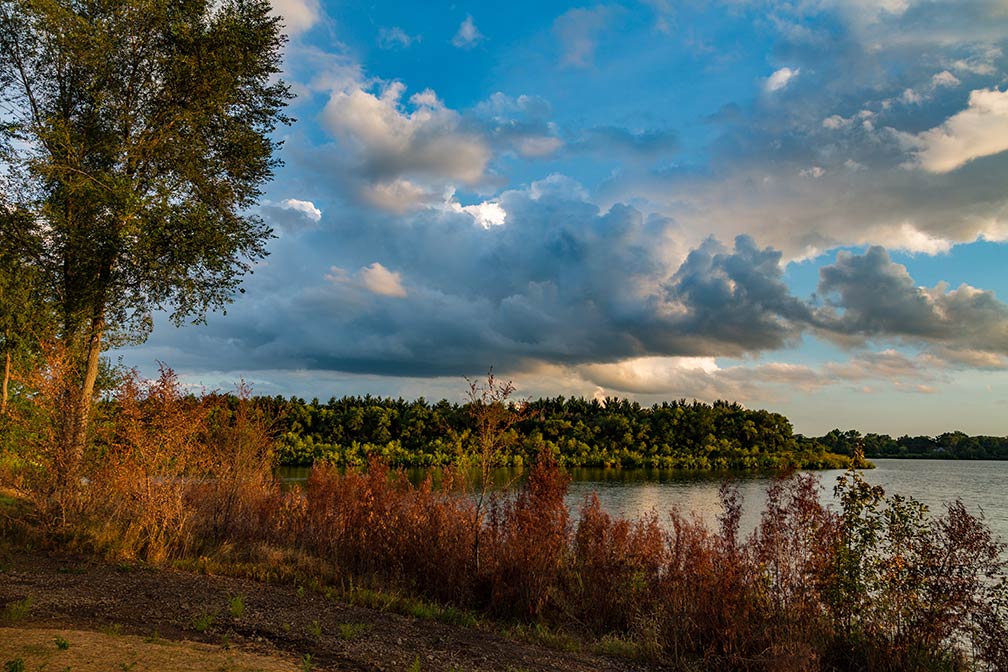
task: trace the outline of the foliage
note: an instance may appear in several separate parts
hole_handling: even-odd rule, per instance
[[[511,619],[543,633],[574,633],[660,664],[730,670],[1007,670],[1008,612],[1005,547],[961,502],[952,502],[942,515],[931,514],[919,503],[870,485],[852,468],[836,482],[837,511],[821,505],[819,479],[809,474],[781,476],[770,486],[760,524],[747,536],[739,529],[743,505],[737,487],[726,481],[721,490],[722,512],[714,529],[680,510],[630,521],[606,513],[592,496],[575,515],[564,502],[569,478],[552,451],[538,450],[525,480],[512,490],[485,492],[486,515],[476,516],[478,493],[461,470],[450,468],[417,484],[374,455],[365,470],[319,462],[303,487],[283,490],[271,479],[270,405],[249,395],[185,394],[173,372],[165,367],[154,381],[125,375],[116,396],[99,407],[95,446],[79,473],[87,484],[69,506],[49,479],[61,449],[45,426],[62,421],[44,391],[57,380],[58,359],[50,363],[33,399],[39,410],[27,426],[35,435],[17,486],[42,515],[47,506],[65,517],[56,525],[44,515],[23,521],[44,542],[95,548],[112,556],[162,562],[177,558],[204,569],[234,566],[247,574],[297,580],[300,589],[337,585],[352,595],[395,595],[372,600],[379,606],[397,603],[416,615],[429,617],[438,611],[417,598],[443,605],[444,614],[466,610]],[[506,415],[516,423],[490,423],[488,442],[500,447],[514,428],[549,424],[549,418]],[[694,405],[685,408],[726,413],[720,422],[746,417],[741,408]],[[212,628],[216,614],[199,612],[189,625],[200,632]],[[233,599],[227,609],[234,619],[245,602]],[[444,414],[466,410],[444,404]],[[597,411],[607,423],[619,417]]]
[[[123,376],[114,398],[100,405],[93,442],[78,468],[73,470],[67,433],[66,388],[72,386],[72,359],[55,346],[47,358],[47,366],[36,373],[31,401],[15,419],[18,439],[12,467],[6,469],[5,480],[34,504],[35,524],[45,530],[70,534],[83,543],[120,558],[159,561],[197,551],[198,544],[232,541],[262,529],[262,518],[279,497],[279,488],[272,473],[272,439],[268,420],[250,403],[248,389],[241,385],[237,395],[207,394],[198,397],[185,393],[174,372],[163,365],[157,379],[145,380],[134,370]]]
[[[415,401],[380,399],[368,396],[306,402],[296,398],[259,398],[254,401],[277,419],[277,460],[284,465],[307,465],[322,461],[341,466],[363,466],[375,456],[397,467],[442,466],[457,463],[460,453],[468,463],[518,465],[533,461],[541,454],[552,454],[561,466],[626,467],[702,470],[775,470],[791,468],[844,468],[848,459],[825,451],[821,445],[809,446],[797,444],[789,421],[783,415],[720,401],[711,405],[681,400],[646,407],[624,399],[589,400],[562,397],[524,402],[520,408],[481,402],[477,397],[460,406],[443,400],[432,405],[422,398]],[[481,454],[488,448],[482,437],[485,420],[479,418],[489,412],[498,414],[497,437],[500,442],[491,446],[493,460],[483,460]]]
[[[228,612],[232,618],[241,618],[245,611],[245,599],[244,595],[239,593],[230,597],[228,601]]]
[[[11,625],[16,624],[25,619],[30,612],[33,601],[29,596],[22,600],[9,602],[5,607],[0,617],[0,622]]]
[[[800,438],[811,445],[819,445],[838,454],[853,455],[859,447],[868,458],[917,458],[983,460],[999,460],[1008,459],[1008,436],[970,436],[960,431],[946,432],[933,437],[924,435],[914,436],[904,435],[894,439],[891,435],[870,433],[864,435],[853,429],[845,431],[834,429],[825,435],[814,439]]]
[[[17,226],[4,225],[5,250],[30,269],[39,293],[59,318],[56,339],[73,360],[73,388],[66,390],[71,469],[76,471],[84,455],[102,347],[145,338],[154,310],[169,308],[176,323],[226,305],[255,261],[265,256],[270,230],[250,210],[278,162],[274,155],[278,143],[270,137],[277,124],[288,120],[280,113],[290,95],[285,84],[277,79],[283,42],[278,19],[266,0],[96,0],[0,0],[0,104],[5,114],[0,130],[0,164],[4,169],[1,208]]]

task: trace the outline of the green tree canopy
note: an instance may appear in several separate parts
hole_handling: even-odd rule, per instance
[[[281,112],[291,94],[277,75],[284,38],[266,0],[0,0],[0,149],[4,166],[4,208],[30,213],[30,226],[23,239],[39,243],[34,253],[24,250],[57,310],[60,340],[80,352],[80,386],[74,441],[82,450],[100,351],[109,341],[142,340],[150,329],[152,311],[166,308],[176,322],[200,318],[230,301],[243,275],[264,255],[271,230],[249,211],[278,163],[273,129],[288,120]]]

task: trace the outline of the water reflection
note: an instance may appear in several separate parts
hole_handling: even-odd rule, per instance
[[[656,512],[663,525],[669,523],[668,513],[674,509],[687,514],[693,513],[713,527],[721,511],[719,487],[726,478],[737,482],[744,504],[740,528],[744,535],[755,528],[766,503],[766,493],[772,479],[769,475],[739,474],[720,474],[641,470],[574,469],[566,501],[576,517],[587,496],[596,493],[604,510],[613,515],[636,518]],[[983,514],[989,526],[1004,540],[1008,540],[1008,500],[1004,486],[1008,479],[1008,462],[875,459],[877,469],[862,472],[869,483],[883,486],[887,493],[914,497],[938,514],[944,512],[945,504],[959,497],[971,512]],[[821,483],[820,496],[824,504],[836,507],[833,488],[842,470],[815,472]],[[281,477],[290,483],[303,482],[311,471],[305,467],[281,470]],[[494,474],[495,485],[500,486],[513,482],[522,475],[513,470],[501,470]],[[415,484],[433,472],[427,470],[408,470],[407,475]]]

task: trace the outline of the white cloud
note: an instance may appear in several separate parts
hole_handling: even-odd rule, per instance
[[[530,136],[519,138],[516,143],[516,149],[521,156],[531,158],[548,156],[554,153],[563,146],[563,141],[557,137],[549,136]]]
[[[435,198],[434,194],[423,187],[405,178],[400,178],[387,182],[383,182],[365,185],[362,189],[361,194],[365,201],[384,210],[400,214],[413,210],[428,204]]]
[[[290,198],[278,203],[263,201],[259,209],[267,221],[273,226],[287,232],[294,232],[306,229],[315,228],[321,220],[322,211],[310,201]]]
[[[952,88],[961,84],[961,81],[954,75],[946,70],[934,75],[931,80],[931,85],[933,89],[942,88],[940,87]]]
[[[377,261],[367,266],[360,268],[358,272],[352,276],[344,269],[333,265],[325,276],[326,280],[337,286],[356,287],[375,294],[397,298],[403,298],[408,295],[402,283],[401,273],[397,272],[392,272]]]
[[[920,253],[931,255],[943,254],[949,252],[953,246],[953,242],[947,239],[935,236],[920,230],[909,223],[904,223],[898,229],[887,236],[889,247],[915,253]]]
[[[479,30],[475,24],[472,16],[468,15],[465,20],[461,23],[451,42],[455,47],[468,49],[473,47],[486,38]]]
[[[446,205],[449,210],[470,215],[479,225],[486,229],[496,226],[501,226],[506,222],[507,213],[498,201],[485,201],[478,204],[464,206],[453,199],[453,194],[450,193],[446,199]]]
[[[800,72],[800,68],[792,69],[788,67],[782,67],[770,75],[765,82],[765,90],[770,93],[785,89],[794,78],[798,76]]]
[[[951,63],[951,68],[961,73],[988,76],[994,75],[997,71],[995,63],[1003,55],[1001,49],[997,47],[988,46],[971,56],[963,59],[958,59]]]
[[[578,367],[579,373],[595,385],[624,393],[628,392],[648,394],[659,394],[690,387],[695,383],[697,377],[705,378],[718,373],[719,369],[714,357],[638,357],[611,363],[588,364]]]
[[[979,89],[971,92],[967,108],[949,118],[939,126],[915,135],[903,133],[897,133],[905,147],[912,149],[912,164],[932,173],[946,173],[956,169],[975,159],[996,154],[1008,150],[1008,91],[1003,92],[996,89]]]
[[[280,205],[285,208],[297,211],[304,214],[305,217],[314,222],[319,222],[323,213],[312,202],[298,199],[285,199]]]
[[[585,187],[576,180],[568,176],[558,173],[553,173],[542,179],[532,182],[529,188],[529,195],[532,200],[539,200],[545,197],[553,197],[567,200],[584,201],[590,201],[589,195]]]
[[[407,179],[416,184],[417,177],[432,180],[454,180],[473,185],[482,179],[491,154],[489,147],[480,136],[462,129],[459,114],[445,107],[432,90],[425,90],[411,97],[408,107],[401,101],[406,86],[394,81],[376,94],[359,84],[333,93],[321,116],[327,129],[350,146],[360,164],[360,174],[371,181],[379,192],[402,193],[406,183],[393,184],[397,180]]]
[[[271,0],[271,4],[275,13],[279,14],[283,19],[285,30],[289,35],[297,35],[311,29],[319,20],[321,15],[318,0]]]
[[[407,293],[403,286],[400,273],[389,271],[377,261],[359,270],[359,275],[362,285],[371,292],[381,295],[395,297],[405,297]]]
[[[853,124],[853,119],[844,118],[840,115],[834,114],[822,120],[822,127],[831,130],[839,130],[848,128]]]
[[[405,48],[410,46],[414,43],[420,41],[420,35],[414,36],[410,35],[397,25],[390,28],[380,27],[377,40],[379,48],[388,49]]]

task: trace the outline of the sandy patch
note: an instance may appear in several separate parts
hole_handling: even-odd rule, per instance
[[[51,672],[69,671],[74,672],[190,672],[194,670],[225,672],[294,672],[301,669],[299,662],[286,657],[261,655],[215,645],[185,641],[169,641],[160,638],[77,630],[42,628],[16,628],[0,627],[0,665],[8,665],[11,661],[22,660],[25,672],[40,670]]]

